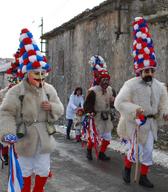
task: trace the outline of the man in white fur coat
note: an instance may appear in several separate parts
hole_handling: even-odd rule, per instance
[[[132,163],[135,162],[132,157],[135,144],[134,141],[134,136],[135,130],[137,126],[135,120],[139,115],[145,115],[146,119],[146,123],[139,128],[139,142],[140,158],[139,160],[141,164],[139,184],[146,187],[150,188],[154,187],[147,177],[149,166],[153,165],[152,159],[152,155],[154,140],[157,140],[158,120],[161,119],[168,120],[168,96],[165,85],[154,78],[156,67],[156,62],[154,50],[152,41],[146,21],[141,17],[137,17],[133,23],[134,31],[133,56],[134,54],[134,66],[135,72],[137,77],[135,77],[125,82],[119,93],[116,98],[114,105],[121,115],[117,130],[118,134],[121,138],[127,139],[130,147],[124,162],[125,166],[123,173],[123,178],[126,183],[130,183],[131,180],[130,177]]]
[[[46,76],[46,74],[49,70],[49,66],[44,56],[43,57],[34,41],[31,33],[26,29],[21,30],[20,43],[20,74],[25,76],[22,82],[10,89],[7,93],[2,103],[0,110],[0,139],[3,140],[3,135],[9,133],[16,134],[19,136],[23,136],[16,144],[16,151],[18,155],[18,159],[20,164],[23,176],[24,181],[24,185],[22,192],[31,192],[31,178],[32,174],[35,174],[35,182],[33,192],[44,192],[44,187],[46,183],[50,170],[50,154],[55,148],[55,141],[51,131],[48,126],[52,127],[51,125],[63,114],[64,110],[63,106],[60,100],[54,87],[44,81]]]
[[[84,109],[85,113],[94,113],[95,126],[101,139],[101,144],[99,152],[98,159],[104,161],[110,160],[110,156],[109,158],[105,153],[112,137],[111,136],[111,132],[113,128],[113,125],[111,119],[110,113],[110,109],[112,106],[114,100],[112,88],[109,84],[110,80],[110,76],[106,68],[104,60],[101,56],[96,55],[92,57],[91,56],[90,62],[93,68],[94,72],[95,81],[95,85],[91,87],[88,91],[88,94],[86,99],[84,103]],[[88,160],[92,160],[92,149],[94,145],[93,141],[89,138],[88,137],[87,150],[87,156]]]

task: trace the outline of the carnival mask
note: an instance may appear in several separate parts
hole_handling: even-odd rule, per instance
[[[30,84],[38,88],[42,87],[43,84],[46,76],[46,72],[45,71],[39,72],[41,71],[30,71],[28,74],[28,80]]]

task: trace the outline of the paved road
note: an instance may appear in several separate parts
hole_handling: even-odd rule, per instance
[[[111,156],[111,161],[107,162],[103,162],[95,159],[92,161],[88,161],[85,157],[85,149],[82,148],[80,143],[77,143],[73,140],[65,140],[64,136],[58,133],[56,135],[57,147],[56,151],[52,155],[51,160],[52,162],[51,167],[52,165],[53,178],[49,179],[48,183],[46,187],[46,192],[144,192],[148,191],[157,192],[168,192],[168,169],[163,168],[159,166],[154,166],[151,170],[150,175],[150,179],[155,183],[155,189],[147,189],[142,187],[137,184],[133,183],[129,185],[124,184],[121,178],[122,162],[122,156],[118,153],[110,150],[107,154]],[[0,180],[0,191],[4,192],[6,190],[1,190],[2,186],[4,188],[6,184],[6,168],[1,171]]]

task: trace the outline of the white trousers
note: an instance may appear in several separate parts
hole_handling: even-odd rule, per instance
[[[100,137],[105,140],[107,141],[111,141],[112,138],[111,131],[109,132],[105,132],[100,134]]]
[[[76,136],[81,135],[81,129],[80,128],[76,128],[75,130],[75,134]]]
[[[148,134],[147,141],[145,145],[143,145],[139,144],[139,159],[140,163],[145,164],[143,165],[149,166],[153,164],[152,157],[153,146],[154,142],[154,138],[151,129]],[[134,158],[136,155],[135,156],[136,152],[136,144],[134,139],[132,139],[132,140],[128,142],[128,148],[127,159],[132,162],[136,162],[131,159],[133,158],[130,158],[133,151],[134,151]],[[133,146],[135,147],[132,147]]]
[[[23,177],[27,177],[32,175],[34,173],[36,175],[38,175],[42,177],[48,177],[48,176],[50,169],[50,154],[48,153],[44,154],[37,154],[32,157],[27,157],[19,156],[18,158],[19,162],[22,172]]]

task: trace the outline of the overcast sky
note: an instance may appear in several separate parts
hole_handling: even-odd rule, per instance
[[[44,23],[44,32],[47,32],[55,28],[68,21],[75,16],[79,14],[88,8],[92,8],[98,5],[105,0],[26,0],[28,1],[22,0],[1,0],[0,17],[0,24],[1,28],[0,33],[0,58],[12,58],[17,49],[19,45],[19,35],[22,28],[28,28],[33,34],[35,40],[40,48],[39,39],[41,31],[39,26],[41,23],[41,17],[43,17]]]

